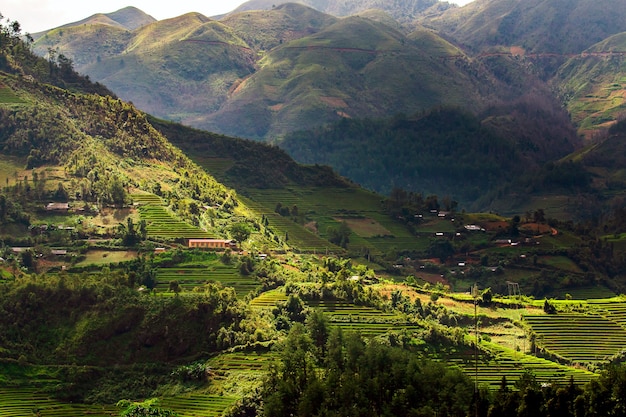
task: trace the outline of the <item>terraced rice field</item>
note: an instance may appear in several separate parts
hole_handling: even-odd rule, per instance
[[[146,193],[141,193],[139,194],[132,194],[130,197],[132,201],[136,204],[141,205],[150,205],[159,206],[163,205],[163,200],[158,196],[154,194]]]
[[[213,389],[226,395],[240,398],[248,394],[254,389],[262,384],[271,366],[280,360],[276,352],[240,352],[238,353],[225,353],[211,359],[208,363],[211,370],[211,385]]]
[[[211,238],[212,236],[205,231],[175,218],[169,213],[165,207],[153,205],[146,205],[138,207],[141,219],[147,221],[147,231],[149,236],[174,239],[189,238]]]
[[[339,327],[346,331],[358,331],[365,337],[375,336],[387,333],[391,331],[402,331],[417,332],[422,330],[421,326],[409,322],[404,318],[396,313],[389,313],[369,307],[359,306],[345,302],[335,301],[317,301],[308,303],[309,307],[318,308],[328,317],[331,326]]]
[[[626,330],[626,301],[619,301],[615,302],[607,301],[600,301],[588,300],[588,306],[598,313],[606,318],[615,322],[621,326]]]
[[[278,358],[274,353],[255,353],[245,352],[243,353],[230,353],[222,354],[210,360],[209,365],[213,372],[228,372],[246,370],[264,371],[269,369],[270,365],[274,363]]]
[[[281,216],[262,204],[249,199],[241,198],[248,207],[260,214],[264,214],[268,220],[269,224],[273,229],[282,231],[287,233],[288,237],[287,245],[297,248],[304,252],[321,253],[329,252],[333,253],[342,251],[342,249],[334,245],[298,224],[289,218]]]
[[[118,414],[119,410],[111,406],[105,406],[85,405],[65,403],[60,402],[51,398],[46,394],[38,392],[32,389],[14,388],[0,388],[0,417],[31,417],[35,416],[48,417],[66,417],[70,416],[75,417],[81,416],[98,417],[110,417]]]
[[[224,411],[234,404],[237,399],[236,397],[213,395],[192,394],[183,396],[171,397],[166,397],[160,400],[160,405],[177,413],[178,417],[217,417],[222,415]]]
[[[525,372],[530,371],[536,378],[539,383],[553,383],[567,385],[572,377],[576,385],[583,385],[599,375],[582,369],[565,366],[546,359],[524,354],[510,349],[506,349],[496,344],[482,341],[481,346],[483,350],[479,351],[478,362],[478,383],[491,389],[499,389],[503,375],[511,387]],[[474,353],[471,349],[463,352],[459,352],[446,357],[447,362],[458,367],[472,379],[476,378],[476,369],[474,359]]]
[[[219,264],[203,267],[196,267],[186,268],[182,267],[160,268],[157,271],[157,284],[156,289],[160,292],[167,292],[171,281],[177,281],[184,290],[189,291],[196,287],[201,286],[209,282],[220,282],[223,286],[234,288],[238,298],[244,298],[249,292],[257,290],[260,286],[258,282],[252,277],[240,275],[234,266]]]
[[[250,302],[250,306],[254,308],[271,308],[275,306],[278,302],[282,302],[287,301],[287,297],[284,292],[284,289],[278,288],[265,292],[261,294],[255,298]]]
[[[568,359],[575,363],[593,363],[606,361],[608,357],[619,353],[626,345],[626,330],[616,322],[597,314],[559,313],[561,314],[536,316],[530,315],[524,316],[524,320],[529,324],[537,335],[537,344],[551,352]]]

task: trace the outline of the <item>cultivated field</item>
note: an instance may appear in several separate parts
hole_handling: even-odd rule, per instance
[[[209,238],[213,236],[199,228],[177,219],[162,206],[145,205],[139,207],[140,219],[146,220],[148,236],[163,238],[177,239],[188,238]]]
[[[94,417],[110,417],[117,414],[118,410],[111,406],[86,405],[66,403],[52,399],[49,395],[37,391],[31,388],[20,388],[0,387],[0,417],[30,417],[34,416],[49,417],[87,416]]]
[[[242,276],[233,265],[224,265],[220,263],[213,263],[212,265],[203,267],[185,267],[159,268],[157,271],[157,284],[156,289],[160,292],[168,292],[171,281],[176,281],[183,290],[190,291],[209,282],[218,282],[227,287],[231,287],[235,289],[238,298],[242,299],[249,293],[257,290],[261,286],[254,278],[247,276]]]
[[[537,316],[528,315],[524,317],[525,322],[529,324],[536,336],[537,344],[549,352],[571,361],[573,363],[593,363],[604,362],[613,355],[620,353],[626,344],[626,330],[615,322],[597,314],[563,313]]]

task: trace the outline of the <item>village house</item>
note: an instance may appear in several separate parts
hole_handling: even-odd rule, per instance
[[[229,248],[232,249],[236,248],[236,241],[227,239],[188,239],[188,247],[191,248],[221,249],[225,249]]]
[[[69,203],[65,202],[51,202],[46,205],[46,210],[49,211],[68,211],[69,209]]]

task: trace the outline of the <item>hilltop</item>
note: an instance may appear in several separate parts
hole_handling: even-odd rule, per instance
[[[438,11],[444,10],[455,7],[448,2],[440,2],[436,0],[397,0],[392,2],[381,0],[351,0],[339,2],[335,2],[326,0],[306,0],[298,2],[324,13],[340,17],[359,15],[372,10],[380,10],[402,23],[411,24],[419,16],[423,14],[427,14],[434,9]],[[269,0],[251,0],[242,4],[229,14],[233,14],[255,10],[270,10],[280,5],[289,3],[289,1],[279,0],[278,2]]]
[[[626,6],[621,1],[593,2],[576,0],[567,2],[536,0],[529,1],[507,0],[486,0],[473,2],[464,7],[451,9],[436,15],[423,16],[418,22],[442,35],[453,39],[466,50],[468,54],[479,59],[483,57],[508,56],[524,63],[527,69],[537,74],[551,86],[570,113],[579,133],[587,139],[591,139],[618,119],[623,107],[620,63],[623,58],[623,34],[626,30]]]
[[[63,25],[56,29],[60,29],[84,25],[102,25],[125,29],[131,31],[141,27],[152,23],[156,21],[152,16],[148,15],[139,9],[131,6],[109,13],[98,13],[81,20]],[[31,34],[35,40],[44,35],[48,32],[38,32],[40,33]]]

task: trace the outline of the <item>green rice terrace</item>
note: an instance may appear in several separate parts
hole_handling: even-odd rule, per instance
[[[576,362],[578,366],[569,366],[532,354],[530,340],[524,344],[525,349],[514,349],[483,339],[484,331],[488,329],[483,325],[479,326],[480,341],[477,364],[474,349],[461,346],[454,347],[428,343],[421,345],[420,349],[426,357],[437,359],[458,367],[471,378],[478,378],[478,383],[492,389],[499,389],[503,375],[511,386],[525,373],[531,372],[540,383],[566,383],[572,379],[577,385],[582,385],[597,377],[596,373],[586,370],[584,364],[606,363],[607,351],[611,355],[619,352],[624,345],[624,329],[606,320],[593,320],[595,315],[591,315],[589,320],[584,321],[585,314],[568,314],[525,316],[537,336],[537,344],[556,353],[553,342],[539,329],[546,329],[534,323],[543,321],[548,322],[552,320],[562,324],[557,328],[553,328],[553,337],[566,346],[571,327],[584,332],[585,325],[591,326],[591,336],[578,334],[578,344],[569,352],[576,352],[577,348],[580,353],[570,358],[570,364]],[[365,307],[343,302],[322,302],[308,302],[309,307],[321,310],[328,319],[331,326],[337,326],[346,331],[354,331],[368,337],[375,337],[391,333],[417,335],[424,331],[423,323],[418,322],[410,323],[401,314],[383,312],[370,307]],[[501,314],[488,312],[487,317],[499,317],[506,318],[510,316],[506,309],[498,309]],[[469,331],[467,338],[468,345],[473,343],[474,337],[471,323],[464,327]],[[481,307],[480,313],[483,318],[486,310]],[[466,312],[471,320],[470,307]],[[437,301],[447,303],[443,298]],[[626,303],[621,303],[622,307],[626,307]],[[597,330],[592,329],[595,324]]]
[[[253,276],[242,276],[238,271],[234,265],[226,265],[215,263],[213,265],[200,267],[181,267],[159,268],[157,271],[157,284],[155,288],[159,292],[165,292],[170,291],[172,283],[176,282],[180,288],[186,291],[190,291],[209,282],[219,282],[225,287],[231,287],[235,289],[238,298],[244,298],[249,292],[254,292],[260,288],[258,281]]]
[[[32,389],[24,388],[16,388],[0,387],[0,416],[5,417],[30,417],[34,416],[49,417],[62,417],[86,415],[96,417],[109,417],[115,414],[117,410],[112,406],[83,405],[79,404],[64,403],[54,399],[49,395]]]
[[[622,351],[626,345],[626,329],[616,322],[596,314],[560,313],[540,316],[524,315],[524,320],[531,328],[535,335],[538,344],[548,352],[574,363],[591,363],[604,362]]]
[[[321,310],[327,317],[331,326],[339,327],[345,331],[356,331],[367,337],[371,337],[385,334],[391,331],[412,333],[421,331],[424,328],[416,323],[412,323],[407,317],[395,312],[384,312],[371,307],[359,306],[353,304],[337,301],[319,301],[308,303],[309,307]]]
[[[146,220],[148,236],[176,239],[185,238],[209,238],[213,236],[199,228],[177,219],[162,206],[145,205],[139,207],[140,219]]]
[[[201,229],[181,220],[176,218],[166,207],[164,201],[158,195],[147,193],[133,193],[130,197],[134,205],[138,206],[138,210],[141,220],[145,220],[148,236],[160,238],[174,239],[193,238],[209,238],[213,236]]]

